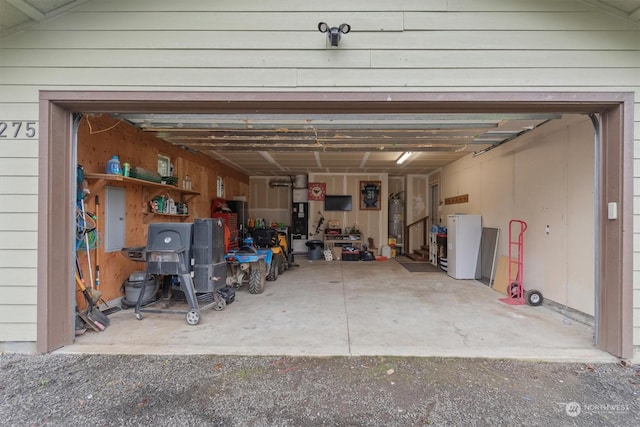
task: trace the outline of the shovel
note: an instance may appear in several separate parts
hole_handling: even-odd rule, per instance
[[[85,297],[87,304],[87,308],[83,311],[79,312],[80,317],[93,329],[97,331],[103,331],[110,323],[110,319],[97,308],[82,280],[81,281],[76,273],[76,282]]]

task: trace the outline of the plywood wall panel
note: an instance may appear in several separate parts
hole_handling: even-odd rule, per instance
[[[256,209],[267,208],[269,204],[266,189],[268,188],[269,178],[261,177],[252,177],[250,181],[251,189],[249,200],[249,209]]]
[[[192,153],[176,147],[108,116],[86,116],[80,124],[78,139],[78,162],[83,165],[85,172],[104,173],[107,161],[114,154],[119,156],[121,163],[128,162],[133,167],[141,167],[147,170],[156,171],[158,153],[171,158],[174,165],[174,175],[182,179],[188,173],[192,181],[194,190],[202,193],[188,201],[190,215],[187,220],[192,221],[199,217],[210,217],[211,201],[215,194],[215,186],[210,185],[210,176],[221,175],[225,177],[229,198],[234,196],[233,189],[249,185],[247,177],[205,156]],[[179,222],[181,218],[148,215],[149,192],[139,185],[128,183],[110,183],[110,185],[124,187],[126,203],[125,221],[126,227],[125,246],[146,246],[148,222]],[[106,301],[122,296],[120,289],[123,282],[135,271],[144,270],[144,264],[136,263],[128,260],[118,252],[105,253],[102,246],[97,249],[100,262],[100,288]],[[89,212],[98,212],[99,231],[104,234],[104,189],[90,194],[86,199],[86,207]],[[86,253],[80,252],[80,263],[85,280],[89,283],[89,266]],[[92,259],[91,269],[95,281],[95,249],[90,252]],[[180,201],[179,193],[168,192],[168,196]],[[81,304],[82,294],[76,293],[77,301]],[[96,210],[95,196],[99,197],[100,204]]]

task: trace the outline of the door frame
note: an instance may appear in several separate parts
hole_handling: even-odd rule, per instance
[[[72,256],[74,251],[73,237],[74,225],[75,172],[72,137],[73,113],[121,113],[138,112],[161,113],[333,113],[529,113],[542,112],[588,114],[598,114],[601,122],[601,142],[597,156],[600,160],[596,181],[598,186],[596,237],[600,244],[596,249],[597,312],[597,347],[619,357],[628,358],[632,356],[633,308],[633,120],[634,92],[312,92],[201,92],[41,91],[39,99],[40,130],[39,151],[37,327],[37,351],[46,353],[74,342],[74,303],[68,284],[73,282]],[[610,201],[618,203],[618,219],[607,220],[607,205]]]

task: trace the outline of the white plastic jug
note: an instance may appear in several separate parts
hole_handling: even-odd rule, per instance
[[[383,246],[381,249],[381,255],[387,258],[391,258],[391,247],[389,246]]]

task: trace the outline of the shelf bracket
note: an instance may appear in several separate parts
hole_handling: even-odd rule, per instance
[[[107,181],[108,180],[102,179],[98,179],[94,184],[89,186],[89,189],[91,194],[95,194],[102,190],[106,185]]]

